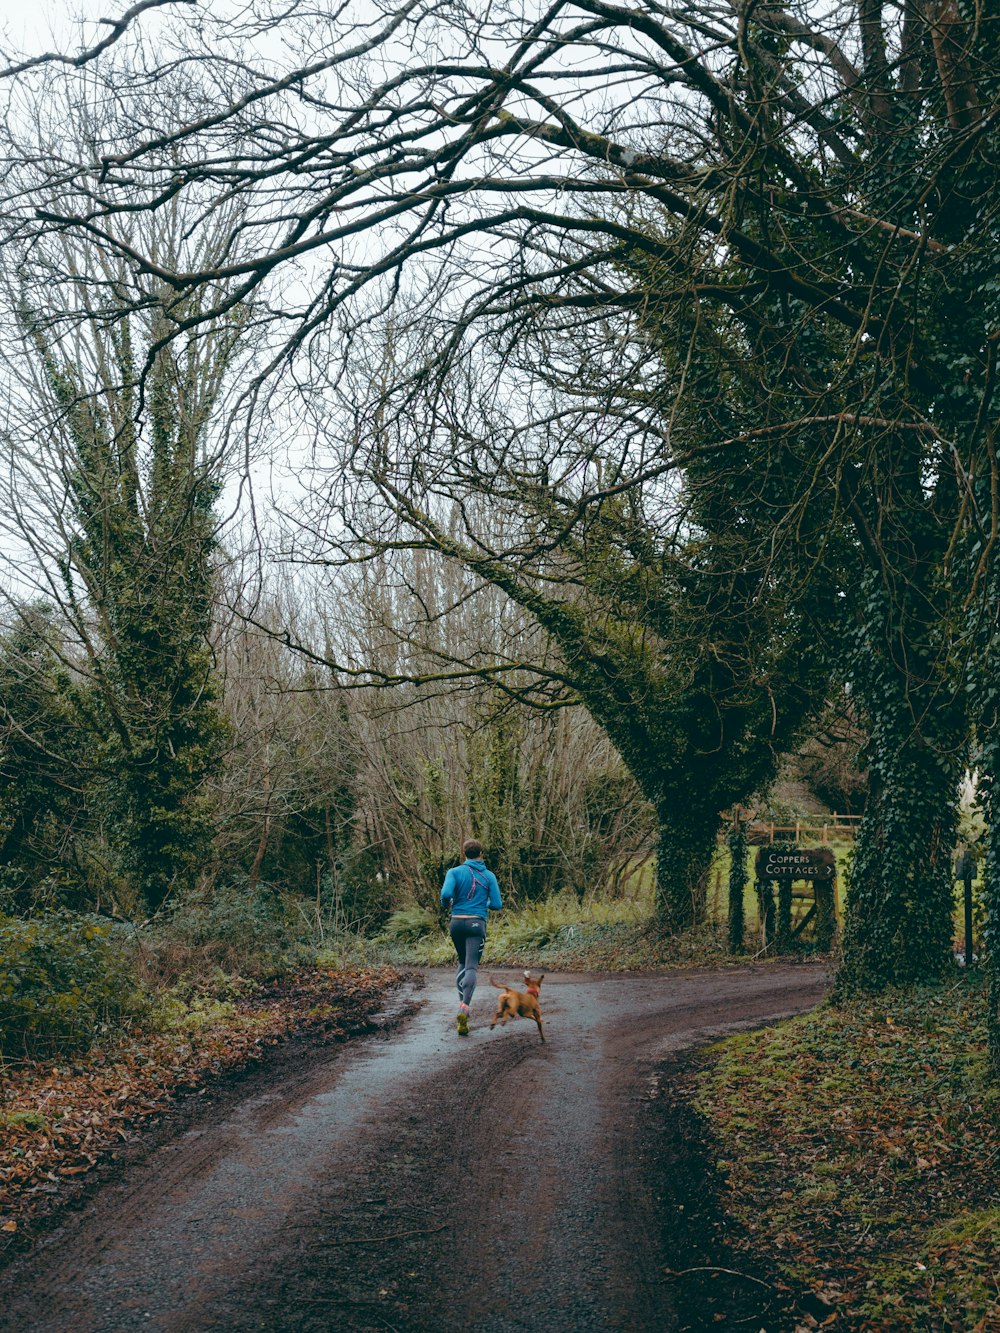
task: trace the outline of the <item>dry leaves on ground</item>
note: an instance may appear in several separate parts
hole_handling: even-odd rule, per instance
[[[950,987],[891,995],[819,1011],[768,1030],[731,1039],[701,1081],[701,1104],[716,1134],[731,1207],[786,1274],[822,1298],[835,1314],[821,1321],[836,1329],[863,1328],[868,1333],[957,1333],[1000,1327],[997,1253],[1000,1242],[1000,1093],[985,1078],[985,997],[980,985],[964,980]]]
[[[13,1243],[34,1214],[47,1208],[69,1180],[86,1174],[124,1142],[163,1115],[179,1093],[207,1087],[212,1079],[262,1058],[266,1050],[294,1032],[321,1031],[328,1040],[338,1040],[367,1029],[388,988],[400,980],[394,968],[342,972],[314,969],[259,989],[251,998],[191,1011],[197,1022],[180,1022],[164,1032],[133,1031],[103,1049],[94,1047],[85,1057],[8,1062],[0,1090],[0,1245]]]

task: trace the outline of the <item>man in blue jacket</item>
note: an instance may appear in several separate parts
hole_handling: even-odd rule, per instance
[[[464,842],[464,864],[448,871],[441,890],[441,905],[451,907],[450,932],[458,958],[457,984],[459,995],[457,1030],[460,1035],[468,1035],[470,1005],[477,981],[477,972],[486,939],[486,923],[489,910],[500,910],[502,903],[497,879],[486,867],[482,859],[483,847],[476,839]]]

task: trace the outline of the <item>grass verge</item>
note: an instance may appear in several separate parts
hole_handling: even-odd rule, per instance
[[[730,1209],[793,1284],[810,1287],[828,1314],[811,1324],[876,1333],[1000,1330],[1000,1290],[997,1259],[1000,1231],[1000,1089],[985,1080],[984,990],[972,977],[939,989],[924,989],[821,1010],[770,1029],[727,1039],[699,1081],[698,1105],[713,1129]]]
[[[652,894],[632,899],[618,900],[586,899],[581,903],[571,894],[559,895],[533,905],[490,915],[483,967],[526,967],[570,971],[638,971],[673,966],[710,966],[739,965],[747,960],[728,955],[724,924],[717,920],[677,937],[658,931],[652,919]],[[365,958],[399,965],[437,966],[454,964],[454,948],[437,912],[413,905],[395,912],[381,935],[363,943]],[[337,958],[336,945],[321,961]],[[352,951],[362,947],[361,942],[353,943]]]

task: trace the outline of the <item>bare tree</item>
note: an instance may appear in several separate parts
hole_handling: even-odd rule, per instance
[[[678,430],[664,437],[658,468],[684,467],[686,484],[703,495],[701,527],[730,567],[782,578],[818,605],[842,598],[820,629],[841,647],[871,728],[872,791],[852,889],[844,984],[876,985],[941,971],[949,959],[951,899],[945,869],[954,829],[954,795],[969,736],[955,627],[965,604],[983,605],[1000,529],[993,394],[996,345],[996,16],[941,3],[903,7],[706,4],[692,11],[576,0],[569,4],[460,17],[419,2],[390,12],[339,10],[326,26],[298,4],[270,12],[293,55],[284,65],[242,45],[252,87],[237,98],[221,94],[206,114],[50,168],[86,182],[77,207],[18,194],[10,210],[13,227],[60,226],[90,235],[177,295],[222,279],[233,285],[192,318],[212,319],[284,266],[298,266],[300,300],[282,307],[285,355],[324,350],[340,317],[356,336],[364,326],[358,298],[443,312],[452,328],[434,351],[447,358],[489,319],[515,347],[527,325],[636,313],[642,342],[660,347],[667,374],[661,406],[694,404],[701,419],[691,448]],[[236,261],[181,269],[113,236],[123,192],[139,186],[150,209],[175,193],[209,190],[246,196],[252,252]],[[176,34],[190,68],[232,39],[221,19],[204,38],[193,24]],[[604,503],[603,481],[580,485],[579,514]],[[121,68],[106,54],[87,68],[114,88]],[[739,479],[748,481],[748,504],[732,500]],[[718,544],[728,530],[748,540]],[[421,506],[419,488],[400,503]]]

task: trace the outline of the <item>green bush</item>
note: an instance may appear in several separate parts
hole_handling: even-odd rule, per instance
[[[35,918],[0,917],[0,1051],[6,1055],[79,1050],[88,1048],[100,1031],[140,1008],[140,993],[130,957],[114,934],[110,923],[95,917],[55,913]]]
[[[180,981],[204,983],[217,992],[219,975],[250,977],[274,976],[282,971],[295,939],[294,921],[282,896],[273,887],[243,882],[185,894],[149,930],[143,940],[146,964],[151,965],[156,983],[172,985]]]
[[[638,944],[647,931],[651,905],[651,891],[646,902],[588,900],[581,904],[573,893],[564,893],[515,911],[510,909],[489,917],[484,963],[488,966],[536,966],[553,956],[552,951],[565,950],[573,954],[576,965],[587,965],[576,956],[595,944],[601,947],[602,966],[614,965],[614,959],[608,962],[609,947],[622,936],[639,956],[630,966],[643,966],[649,962],[649,948]],[[436,913],[427,908],[413,906],[394,912],[383,933],[368,943],[372,956],[398,964],[405,963],[427,966],[454,965],[456,952]]]
[[[400,945],[411,945],[430,935],[440,934],[441,928],[438,914],[427,908],[414,905],[396,911],[391,915],[383,931],[383,936]]]
[[[191,1038],[206,1029],[210,1029],[230,1019],[237,1011],[234,1001],[209,995],[190,997],[185,993],[185,988],[175,988],[158,993],[150,1013],[150,1026],[158,1031],[178,1033]]]

